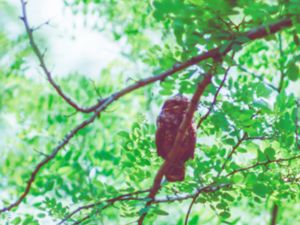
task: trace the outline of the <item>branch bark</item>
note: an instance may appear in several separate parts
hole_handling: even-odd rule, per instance
[[[217,98],[222,88],[223,87],[228,75],[228,73],[231,67],[228,67],[226,70],[223,78],[220,85],[219,86],[214,96],[212,103],[211,103],[209,108],[206,114],[202,117],[200,119],[197,125],[197,130],[200,127],[204,120],[206,120],[208,116],[209,116],[215,105],[217,101]]]
[[[276,222],[278,214],[278,205],[276,204],[274,204],[272,209],[271,220],[271,225],[276,225]]]
[[[183,154],[184,156],[184,149],[181,148],[181,144],[185,137],[185,133],[188,126],[192,121],[194,113],[197,108],[199,100],[207,86],[211,83],[211,79],[215,70],[217,63],[215,63],[211,70],[205,76],[202,82],[199,83],[197,88],[191,100],[191,102],[186,112],[178,130],[176,136],[172,149],[169,154],[167,160],[163,164],[157,173],[152,187],[148,197],[151,200],[147,202],[146,207],[147,209],[151,205],[155,197],[161,186],[161,181],[164,175],[178,159],[180,159]],[[146,215],[146,212],[140,216],[138,223],[139,225],[143,224],[144,219]]]
[[[15,207],[17,207],[24,199],[28,194],[33,183],[38,173],[42,168],[43,167],[53,159],[54,159],[57,154],[63,147],[67,145],[72,138],[81,130],[93,122],[106,107],[112,103],[115,99],[111,97],[105,101],[95,112],[94,115],[89,118],[89,119],[85,120],[69,132],[57,146],[53,149],[51,154],[47,155],[35,168],[31,174],[30,179],[28,180],[24,191],[15,202],[12,203],[8,206],[1,209],[0,210],[0,214],[6,211],[8,211]]]
[[[232,156],[238,148],[247,137],[247,133],[244,133],[242,137],[242,138],[239,139],[235,146],[234,145],[231,151],[225,160],[221,168],[221,169],[218,174],[217,177],[219,177],[222,173],[226,166],[228,161],[230,160]]]
[[[100,201],[86,205],[79,207],[64,217],[57,225],[61,225],[73,216],[83,210],[94,208],[105,202],[109,204],[113,204],[114,202],[128,200],[136,200],[138,199],[133,197],[133,196],[148,192],[149,192],[149,188],[148,190],[143,190],[125,194],[112,198],[106,200]],[[139,200],[143,199],[145,198],[142,198]]]
[[[249,170],[250,169],[261,166],[266,166],[272,163],[278,163],[291,161],[296,159],[300,159],[300,155],[295,155],[289,158],[281,158],[272,160],[268,160],[263,162],[258,162],[250,166],[238,169],[231,172],[226,175],[226,177],[231,176],[237,173]]]
[[[44,57],[43,55],[34,41],[33,35],[33,31],[30,27],[27,20],[26,7],[27,2],[20,0],[22,8],[22,12],[23,16],[21,18],[24,23],[27,32],[29,36],[30,43],[41,64],[42,68],[47,76],[49,81],[57,92],[66,102],[77,110],[85,113],[94,112],[94,114],[88,119],[84,121],[71,130],[57,146],[53,149],[51,154],[43,159],[35,168],[31,174],[30,178],[27,182],[24,192],[19,197],[16,201],[12,203],[8,206],[0,209],[0,214],[18,206],[25,198],[28,194],[35,179],[39,171],[56,156],[59,151],[82,129],[94,122],[101,112],[107,108],[111,103],[117,100],[121,97],[135,90],[160,80],[161,81],[167,77],[188,67],[210,58],[217,58],[222,54],[227,54],[231,49],[232,45],[228,45],[228,47],[220,53],[221,46],[191,58],[183,63],[179,64],[168,70],[158,75],[149,77],[141,80],[119,91],[114,93],[103,99],[93,106],[87,108],[83,108],[79,106],[65,94],[52,78],[50,71],[48,70],[44,61]],[[245,33],[245,36],[252,40],[258,39],[277,32],[292,26],[292,22],[290,18],[284,18],[284,19],[266,26],[261,26]],[[198,86],[198,90],[193,101],[189,110],[179,130],[179,134],[184,131],[186,125],[192,117],[197,103],[205,88],[209,84],[212,74],[206,76],[203,82]],[[176,155],[174,155],[175,151],[173,151],[169,158],[163,165],[157,174],[152,190],[149,196],[153,199],[160,187],[160,182],[165,171],[170,167],[170,163],[165,163],[167,162],[176,160]],[[144,213],[140,219],[139,224],[142,224],[145,215]],[[175,144],[180,143],[181,139],[180,136]]]
[[[202,193],[208,193],[215,192],[221,189],[226,188],[230,188],[234,184],[228,183],[217,184],[213,182],[203,187],[199,187],[196,191],[192,193],[178,194],[174,196],[166,196],[162,198],[155,198],[152,204],[168,203],[177,201],[181,201],[189,199],[196,199],[191,202],[195,203],[198,196]],[[124,201],[129,200],[127,201],[134,200],[145,201],[147,198],[140,197],[140,198],[132,196],[144,193],[151,191],[149,189],[126,194],[113,198],[93,203],[79,207],[66,216],[58,225],[61,225],[73,216],[81,211],[97,207],[100,203],[107,202],[107,204],[102,209],[107,206],[111,206],[110,202]],[[298,159],[300,159],[300,155],[296,155],[289,158],[281,158],[270,161],[263,162],[254,164],[250,166],[236,170],[226,175],[226,177],[230,177],[236,173],[247,171],[253,168],[264,165],[265,166],[272,163],[278,163],[286,161],[292,161]],[[79,220],[81,223],[91,217],[88,215]]]
[[[220,53],[221,46],[193,57],[186,61],[175,65],[170,69],[158,75],[147,77],[149,78],[142,79],[118,92],[113,94],[117,99],[130,92],[140,88],[157,81],[163,81],[167,77],[172,75],[186,68],[196,64],[207,59],[212,58],[217,58],[221,54],[227,54],[231,49],[232,45],[228,45],[226,49]],[[52,77],[52,75],[48,69],[44,60],[44,56],[41,52],[36,43],[33,36],[33,29],[31,29],[28,20],[26,10],[26,6],[27,2],[24,0],[20,0],[22,8],[22,14],[21,18],[25,26],[25,28],[29,38],[30,44],[39,61],[40,64],[50,83],[59,95],[70,105],[78,111],[86,113],[89,113],[94,111],[102,105],[110,96],[103,99],[94,105],[85,108],[80,106],[64,93],[62,89],[56,83]],[[270,34],[273,34],[281,30],[292,26],[292,22],[290,18],[285,18],[277,22],[267,25],[261,26],[253,29],[248,32],[240,34],[245,36],[251,40],[262,38]]]

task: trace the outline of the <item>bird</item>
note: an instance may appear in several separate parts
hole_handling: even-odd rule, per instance
[[[157,128],[155,136],[156,147],[158,156],[162,157],[163,159],[167,160],[169,154],[172,150],[173,146],[176,136],[178,130],[190,103],[190,100],[182,94],[177,94],[172,96],[165,101],[163,105],[160,113],[157,119]],[[185,162],[190,159],[193,159],[195,150],[196,142],[196,130],[193,121],[187,126],[185,137],[180,145],[184,153],[176,162],[172,163],[171,168],[165,173],[166,179],[170,182],[183,181],[185,178]]]

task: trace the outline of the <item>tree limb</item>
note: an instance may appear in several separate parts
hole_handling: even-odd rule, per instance
[[[213,182],[203,187],[199,187],[195,192],[186,194],[181,194],[173,196],[167,196],[160,198],[155,198],[152,204],[168,203],[170,202],[181,201],[189,199],[195,199],[193,205],[201,193],[209,193],[217,191],[224,188],[229,188],[234,184],[228,183],[217,184]],[[83,210],[84,210],[96,207],[100,204],[104,202],[113,202],[129,200],[137,200],[144,201],[147,199],[142,197],[140,198],[135,198],[131,196],[147,192],[151,190],[147,190],[139,191],[122,195],[111,199],[100,201],[79,207],[71,213],[65,217],[66,220],[60,222],[58,225],[60,225],[68,219],[69,219],[74,215]],[[296,155],[289,158],[281,158],[258,163],[252,165],[247,167],[236,170],[224,176],[229,177],[237,173],[238,173],[250,170],[250,169],[264,165],[265,166],[272,163],[278,163],[286,161],[292,161],[298,159],[300,159],[300,155]],[[89,215],[76,222],[82,222],[90,217],[92,215]],[[102,209],[107,207],[106,204]],[[76,223],[79,224],[81,223]]]
[[[286,58],[285,57],[282,44],[282,37],[280,33],[278,33],[279,46],[280,58],[279,60],[280,66],[279,64],[280,68],[280,80],[278,88],[278,92],[280,93],[283,87],[285,75],[284,68],[284,61],[283,63],[280,59],[282,58]]]
[[[296,146],[298,149],[299,150],[300,150],[299,135],[298,131],[299,129],[299,116],[300,100],[298,99],[296,99],[296,108],[295,123],[295,136]]]
[[[197,194],[193,197],[188,209],[185,219],[184,225],[188,225],[188,222],[189,218],[192,208],[200,193]]]
[[[228,67],[226,70],[220,85],[219,86],[214,96],[212,103],[211,103],[209,108],[206,114],[202,117],[200,119],[197,125],[197,129],[201,126],[202,122],[208,117],[213,109],[214,105],[215,106],[217,99],[218,96],[220,91],[221,91],[222,87],[223,87],[228,75],[228,73],[231,67]]]
[[[219,177],[225,168],[227,163],[231,158],[232,156],[238,148],[247,137],[248,136],[247,133],[244,133],[242,137],[242,138],[239,139],[235,146],[234,145],[231,151],[227,157],[222,165],[221,169],[218,174],[217,177]]]
[[[226,177],[231,176],[237,173],[249,170],[250,169],[261,166],[266,166],[272,163],[278,163],[282,162],[291,161],[297,159],[299,159],[300,157],[300,155],[295,155],[289,158],[281,158],[272,160],[268,160],[263,162],[258,162],[250,166],[238,169],[231,172],[226,175]]]
[[[40,66],[45,74],[49,82],[59,95],[70,105],[77,110],[83,112],[88,112],[83,108],[73,101],[70,97],[65,94],[61,88],[54,80],[51,73],[46,64],[44,58],[44,54],[42,53],[34,39],[33,35],[34,29],[30,27],[28,20],[26,8],[27,2],[24,0],[20,0],[21,2],[22,12],[22,16],[19,18],[23,21],[25,28],[26,32],[28,36],[30,45],[33,51],[38,59]]]
[[[271,220],[271,225],[276,225],[276,222],[278,214],[278,206],[275,202],[272,209]]]
[[[157,81],[162,81],[167,77],[188,67],[210,58],[217,58],[221,54],[227,54],[231,49],[232,45],[228,45],[228,46],[224,51],[220,52],[221,46],[193,57],[186,61],[175,65],[170,69],[158,75],[152,76],[141,80],[111,95],[115,95],[117,99],[130,92],[140,88]],[[80,106],[76,103],[62,91],[60,87],[56,84],[52,77],[52,76],[45,63],[43,54],[42,54],[34,40],[33,35],[33,31],[30,27],[28,21],[26,11],[26,4],[25,0],[20,0],[22,7],[22,12],[23,16],[21,18],[25,26],[29,39],[31,46],[39,61],[41,66],[49,81],[56,91],[67,103],[80,112],[89,113],[94,111],[103,104],[108,97],[104,98],[94,105],[86,108]],[[257,27],[243,34],[251,40],[258,39],[277,32],[285,28],[292,26],[292,22],[290,18],[285,18],[277,22],[263,26]]]
[[[6,211],[8,211],[15,207],[17,207],[24,199],[28,194],[37,174],[41,169],[44,166],[53,159],[54,159],[57,154],[64,146],[68,144],[71,139],[82,129],[93,122],[103,110],[115,100],[113,97],[111,97],[105,101],[95,112],[94,115],[89,118],[89,119],[85,120],[69,132],[57,146],[53,149],[51,154],[50,154],[41,161],[35,168],[31,174],[30,179],[28,180],[24,191],[16,201],[8,206],[1,209],[0,210],[0,214]]]
[[[202,82],[199,83],[195,92],[191,100],[191,101],[177,132],[175,140],[166,161],[162,165],[157,173],[152,187],[150,192],[148,196],[151,200],[147,202],[146,207],[149,207],[152,203],[155,197],[161,186],[161,181],[165,173],[170,169],[174,162],[178,161],[185,152],[180,146],[185,137],[186,130],[188,126],[192,121],[194,113],[197,108],[199,100],[207,86],[211,83],[211,79],[218,63],[213,63],[216,64],[212,68],[204,78]],[[146,212],[144,212],[139,219],[138,223],[139,225],[143,224],[144,219],[146,215]]]
[[[133,198],[132,196],[137,195],[144,193],[149,192],[150,189],[146,190],[138,191],[134,192],[125,194],[109,199],[92,203],[87,205],[81,206],[74,210],[63,218],[57,225],[61,225],[62,224],[72,217],[74,215],[78,213],[83,210],[85,210],[96,207],[100,205],[105,202],[108,203],[112,204],[117,201],[132,200],[137,200],[137,198]],[[143,199],[145,198],[140,198]]]
[[[42,68],[46,74],[50,83],[62,98],[69,104],[77,110],[83,112],[95,112],[89,119],[85,120],[70,131],[58,145],[53,149],[51,154],[42,160],[35,168],[27,182],[24,192],[19,197],[16,201],[12,203],[8,206],[0,209],[0,214],[18,206],[28,194],[34,181],[36,176],[40,169],[53,159],[60,150],[82,129],[93,122],[103,110],[105,110],[110,104],[128,93],[152,83],[161,80],[163,80],[167,77],[175,73],[209,58],[218,58],[222,54],[227,54],[231,49],[232,45],[230,45],[220,54],[220,47],[218,47],[191,58],[184,62],[175,66],[159,75],[149,77],[141,80],[119,91],[114,93],[103,99],[93,106],[87,108],[83,108],[79,106],[63,93],[59,86],[54,81],[51,74],[47,68],[44,60],[44,56],[40,51],[34,41],[32,31],[28,24],[26,12],[26,6],[27,2],[20,0],[21,2],[23,16],[21,18],[25,25],[30,41],[30,43],[41,64]],[[246,33],[245,36],[252,40],[258,39],[277,32],[285,28],[293,26],[290,18],[286,18],[269,25],[256,28]],[[153,199],[160,187],[160,182],[166,168],[166,171],[170,166],[166,161],[161,168],[158,173],[155,180],[150,197]],[[195,106],[189,108],[191,109],[186,116],[184,122],[179,130],[182,132],[185,128],[188,121],[192,117],[195,110],[191,108],[195,108],[198,101],[191,103]],[[205,87],[209,84],[212,75],[211,74],[205,77],[205,82],[203,82],[197,87],[203,90],[199,91],[196,97],[195,100],[199,99]],[[176,158],[173,153],[168,161],[174,161]],[[145,215],[143,214],[141,218],[141,225]],[[177,139],[180,141],[181,137]]]

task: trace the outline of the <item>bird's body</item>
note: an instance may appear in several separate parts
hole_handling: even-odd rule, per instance
[[[168,99],[164,104],[161,112],[157,120],[156,142],[157,150],[158,155],[167,160],[168,155],[172,150],[173,146],[176,136],[177,132],[182,121],[189,104],[189,99],[179,94]],[[194,153],[196,141],[196,132],[192,122],[187,128],[185,137],[183,141],[180,146],[181,146],[184,153],[180,159],[172,165],[171,169],[166,173],[166,177],[168,181],[180,181],[184,180],[185,174],[185,167],[184,165],[187,160],[194,157]]]

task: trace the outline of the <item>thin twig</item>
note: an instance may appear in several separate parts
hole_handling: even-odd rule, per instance
[[[86,112],[95,112],[92,116],[78,125],[66,135],[64,139],[53,149],[51,154],[40,162],[35,168],[31,174],[30,178],[26,185],[24,192],[19,197],[16,201],[1,209],[0,210],[0,214],[18,206],[28,194],[34,181],[36,176],[40,169],[53,159],[62,148],[69,143],[69,142],[78,132],[80,130],[91,124],[106,107],[121,97],[135,90],[159,80],[163,80],[167,77],[190,66],[198,63],[209,58],[217,58],[220,54],[220,47],[211,50],[191,58],[184,63],[178,64],[171,69],[159,75],[150,77],[139,81],[101,100],[95,105],[88,108],[84,108],[80,107],[67,96],[62,91],[58,85],[53,81],[52,77],[45,64],[43,56],[34,41],[32,30],[28,24],[26,12],[26,6],[27,2],[20,0],[21,3],[23,16],[21,18],[24,23],[27,32],[29,36],[31,46],[32,46],[41,64],[43,69],[51,83],[60,96],[61,95],[66,102],[79,111]],[[285,28],[293,26],[290,18],[285,18],[276,23],[271,24],[267,26],[262,26],[249,31],[245,35],[252,40],[258,39],[277,32]],[[221,53],[226,54],[232,49],[230,45]],[[158,174],[158,180],[161,180],[163,174]]]
[[[40,66],[45,74],[49,82],[53,87],[56,91],[66,102],[77,110],[83,112],[87,111],[86,110],[73,101],[70,97],[66,95],[58,84],[56,84],[56,83],[52,77],[52,75],[45,62],[44,57],[44,53],[42,53],[34,39],[33,32],[33,31],[37,29],[32,29],[29,24],[27,14],[26,8],[27,2],[23,0],[19,0],[21,1],[22,11],[22,16],[19,18],[23,21],[29,40],[29,42],[33,51],[39,60]]]
[[[254,136],[250,137],[246,137],[245,140],[245,141],[252,140],[271,140],[274,138],[271,136]]]
[[[197,125],[197,128],[198,130],[204,120],[209,116],[215,105],[217,100],[217,98],[222,88],[223,87],[228,75],[228,73],[231,67],[228,67],[226,70],[220,85],[219,86],[214,96],[212,103],[211,103],[209,108],[206,114],[202,117],[200,119]]]
[[[50,156],[36,149],[33,149],[34,151],[43,156],[48,157]]]
[[[193,206],[200,193],[198,194],[197,194],[193,197],[188,209],[185,219],[185,221],[184,225],[188,225],[189,216],[191,212]]]
[[[168,203],[177,201],[181,201],[189,199],[195,199],[193,204],[195,204],[196,200],[202,192],[203,193],[208,193],[215,192],[219,190],[225,188],[230,188],[234,184],[228,183],[221,184],[217,184],[214,182],[210,184],[203,187],[198,188],[195,192],[187,194],[178,194],[174,196],[166,196],[162,198],[155,199],[152,204]],[[226,175],[226,177],[229,177],[237,173],[244,172],[256,167],[262,166],[264,165],[265,166],[272,163],[278,163],[286,161],[291,161],[293,160],[300,159],[300,155],[295,155],[295,156],[288,158],[281,158],[273,160],[269,160],[264,162],[257,163],[247,167],[236,170]],[[86,216],[79,221],[76,223],[79,224],[78,222],[82,222],[91,217],[92,215],[93,214],[88,214],[90,215]],[[146,200],[141,198],[136,200]],[[148,191],[150,190],[145,190]]]
[[[236,63],[237,64],[233,64],[238,67],[237,68],[244,72],[249,74],[261,81],[266,85],[275,91],[278,92],[278,88],[273,85],[273,84],[265,82],[262,76],[260,76],[256,74],[255,73],[248,70],[244,67],[241,65]]]
[[[244,133],[242,137],[242,138],[239,139],[235,146],[234,145],[231,151],[225,160],[222,166],[220,171],[218,173],[217,177],[219,177],[222,173],[225,168],[227,163],[231,158],[232,156],[238,148],[247,137],[248,136],[247,133]]]
[[[272,160],[268,160],[263,162],[258,162],[250,166],[238,169],[231,172],[226,175],[226,177],[231,176],[237,173],[249,170],[250,169],[255,168],[261,166],[266,166],[272,163],[279,163],[283,162],[290,161],[297,159],[299,159],[300,157],[300,155],[295,155],[295,156],[288,158],[281,158]]]
[[[113,96],[104,102],[89,119],[85,120],[78,125],[68,133],[60,143],[53,149],[51,154],[50,154],[41,161],[35,168],[31,174],[30,179],[28,180],[24,191],[15,202],[12,203],[8,206],[1,209],[0,210],[0,214],[6,211],[8,211],[15,207],[17,207],[23,200],[27,195],[29,192],[37,174],[41,169],[44,166],[52,160],[62,148],[68,144],[69,142],[78,132],[79,131],[84,128],[88,125],[92,123],[105,108],[114,101],[114,100]]]
[[[295,139],[297,148],[300,150],[299,135],[298,131],[299,129],[299,116],[300,100],[298,99],[296,99],[296,108],[295,123]]]
[[[279,94],[280,93],[283,87],[285,75],[284,70],[284,65],[282,61],[280,59],[281,59],[285,58],[282,44],[282,37],[280,33],[278,33],[279,46],[280,58],[279,60],[280,66],[280,80],[278,90]]]
[[[163,81],[165,78],[193,65],[197,64],[202,61],[211,58],[215,58],[219,56],[221,47],[218,47],[193,57],[186,61],[175,65],[170,69],[158,75],[153,76],[140,80],[129,86],[120,91],[113,94],[117,99],[130,92],[140,88],[157,81]],[[85,113],[89,113],[94,111],[102,105],[108,97],[103,99],[94,105],[86,108],[80,106],[74,102],[71,98],[67,96],[55,82],[52,78],[52,76],[45,63],[44,58],[42,54],[34,40],[32,30],[29,25],[26,13],[26,2],[23,0],[19,0],[21,1],[22,9],[23,16],[21,18],[24,23],[27,32],[29,37],[30,43],[34,51],[37,56],[42,68],[48,79],[51,84],[57,92],[66,102],[77,110]],[[282,30],[283,29],[292,26],[292,22],[290,18],[285,18],[277,22],[270,24],[266,26],[261,26],[253,29],[245,33],[244,35],[251,40],[259,39]],[[232,45],[228,45],[228,47],[221,54],[227,54],[231,49]]]
[[[50,25],[50,20],[48,20],[35,27],[31,29],[33,33],[35,31],[36,31],[40,29],[44,26],[46,25]]]
[[[90,209],[100,205],[106,202],[107,203],[113,203],[117,201],[128,200],[137,200],[136,198],[132,198],[132,196],[148,192],[151,190],[149,189],[147,190],[143,190],[134,192],[121,195],[113,198],[100,201],[79,207],[64,217],[57,225],[61,225],[62,224],[69,219],[74,215],[80,212],[80,211]],[[140,198],[143,199],[145,198]]]

